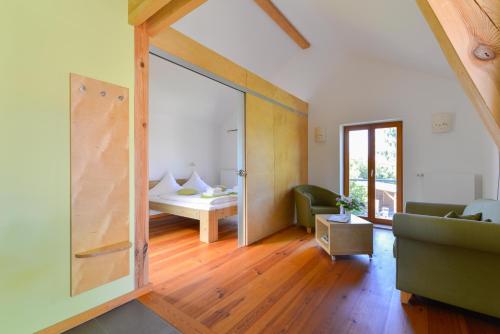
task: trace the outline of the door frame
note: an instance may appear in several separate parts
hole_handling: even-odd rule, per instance
[[[396,212],[403,212],[403,206],[404,189],[403,184],[403,121],[386,121],[384,122],[377,122],[343,126],[343,147],[342,151],[343,167],[343,192],[347,197],[349,194],[349,132],[359,130],[368,130],[368,143],[369,147],[368,152],[368,217],[363,217],[375,224],[392,225],[392,220],[383,219],[375,217],[375,209],[374,205],[375,197],[375,139],[374,135],[376,129],[393,127],[397,128],[397,172],[396,170],[397,193]]]
[[[134,102],[134,137],[135,159],[134,165],[135,173],[134,187],[135,191],[135,288],[141,288],[149,283],[149,267],[148,256],[149,234],[149,207],[148,194],[149,188],[148,129],[149,115],[148,110],[149,88],[149,59],[150,49],[160,53],[172,62],[231,87],[241,91],[245,94],[251,94],[281,106],[289,111],[298,113],[307,117],[308,104],[294,96],[268,82],[246,69],[230,61],[222,56],[180,33],[170,29],[165,36],[156,36],[152,37],[148,35],[146,24],[134,26],[135,97]],[[242,230],[242,246],[247,245],[246,231],[248,222],[244,220]]]

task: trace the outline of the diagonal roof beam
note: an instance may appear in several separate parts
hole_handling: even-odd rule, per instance
[[[129,14],[128,18],[129,24],[136,26],[143,23],[171,1],[173,0],[129,0]]]
[[[297,45],[303,49],[306,49],[310,47],[310,43],[308,41],[283,14],[270,0],[255,0],[255,1],[263,11],[267,13],[270,18],[293,40],[294,40]]]
[[[477,110],[483,122],[500,149],[500,33],[499,29],[500,17],[500,10],[498,6],[498,0],[416,0],[421,10],[434,33],[450,65],[455,72],[463,87]]]
[[[176,22],[206,2],[208,0],[172,0],[155,14],[147,20],[147,31],[150,36],[154,36],[164,29],[169,27]]]

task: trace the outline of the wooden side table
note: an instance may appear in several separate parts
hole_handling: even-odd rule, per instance
[[[351,222],[345,223],[330,222],[327,220],[330,215],[316,215],[316,219],[315,226],[316,230],[315,235],[317,243],[335,260],[335,255],[343,255],[366,254],[371,258],[373,254],[373,223],[352,214]]]

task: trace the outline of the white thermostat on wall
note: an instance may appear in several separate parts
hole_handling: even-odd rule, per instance
[[[451,132],[453,128],[454,118],[454,113],[446,112],[442,112],[440,113],[434,113],[432,116],[432,132],[435,133],[446,133]]]

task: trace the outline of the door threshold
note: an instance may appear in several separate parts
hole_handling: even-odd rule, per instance
[[[392,227],[391,225],[375,224],[374,223],[374,227],[380,229],[391,230],[392,232]]]

